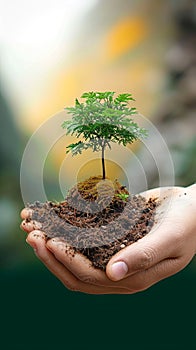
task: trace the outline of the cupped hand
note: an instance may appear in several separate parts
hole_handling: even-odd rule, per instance
[[[185,188],[180,187],[160,188],[150,190],[141,194],[147,198],[158,198],[160,204],[157,209],[156,222],[150,233],[135,243],[123,249],[111,258],[106,268],[106,272],[100,270],[93,267],[91,262],[80,253],[71,254],[71,250],[67,250],[67,243],[61,239],[55,238],[47,240],[45,233],[41,231],[41,225],[39,222],[31,221],[31,209],[22,209],[21,216],[23,220],[21,226],[28,234],[26,241],[31,245],[34,250],[36,255],[55,276],[70,290],[93,294],[132,294],[146,289],[163,279],[168,277],[183,269],[192,259],[196,252],[196,184]]]

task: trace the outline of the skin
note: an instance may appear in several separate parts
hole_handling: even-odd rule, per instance
[[[163,279],[175,274],[184,268],[192,259],[196,252],[196,184],[185,188],[180,187],[160,188],[150,190],[141,194],[147,198],[153,197],[158,198],[160,204],[157,211],[156,218],[156,223],[149,234],[135,243],[123,249],[111,258],[108,264],[105,272],[94,268],[89,260],[81,254],[77,254],[73,257],[70,253],[66,253],[67,243],[57,238],[51,239],[46,241],[44,232],[41,231],[41,224],[33,221],[25,222],[25,219],[31,219],[31,210],[24,208],[21,213],[22,221],[21,228],[28,233],[26,240],[34,250],[36,255],[51,272],[69,289],[73,291],[78,291],[91,294],[132,294],[146,289]]]

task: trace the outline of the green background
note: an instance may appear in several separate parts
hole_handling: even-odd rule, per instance
[[[168,349],[176,349],[181,348],[192,349],[195,343],[195,303],[196,287],[193,276],[195,269],[193,262],[185,269],[176,275],[169,278],[150,288],[149,290],[132,295],[90,295],[69,291],[51,274],[38,261],[33,268],[20,269],[1,272],[1,342],[6,345],[6,349],[14,349],[16,345],[23,349],[32,345],[39,349],[43,348],[72,349],[126,349],[142,349],[147,348]]]

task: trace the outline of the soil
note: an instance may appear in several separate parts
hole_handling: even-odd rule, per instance
[[[139,195],[130,195],[125,186],[122,186],[117,180],[113,182],[107,179],[103,181],[100,176],[91,178],[79,183],[70,190],[64,202],[48,202],[44,203],[36,202],[27,206],[33,210],[31,220],[36,220],[42,224],[42,229],[45,233],[47,238],[59,237],[67,243],[67,251],[73,255],[77,252],[81,253],[91,261],[94,267],[105,270],[107,264],[111,257],[122,249],[140,239],[149,233],[154,223],[156,210],[158,203],[157,199],[150,198],[148,201],[143,197]]]

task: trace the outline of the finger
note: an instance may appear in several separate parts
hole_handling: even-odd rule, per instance
[[[173,251],[174,252],[178,243],[177,238],[178,233],[173,231],[173,227],[168,227],[168,225],[162,225],[138,241],[122,250],[113,257],[112,257],[107,266],[106,271],[107,275],[110,279],[114,281],[118,281],[130,275],[140,271],[148,269],[154,265],[167,258],[173,255]]]
[[[34,231],[29,234],[27,238],[27,242],[34,248],[36,255],[53,274],[69,289],[73,291],[80,291],[85,293],[94,294],[128,294],[129,292],[128,290],[121,288],[113,288],[113,289],[105,287],[101,287],[88,284],[84,283],[79,280],[67,269],[65,267],[61,262],[57,261],[54,255],[47,249],[46,245],[45,236],[43,232],[39,231]]]
[[[24,208],[21,212],[20,214],[22,219],[30,219],[32,216],[33,211],[29,208]]]
[[[170,276],[175,274],[181,270],[190,262],[191,258],[187,259],[185,259],[181,257],[177,258],[172,258],[164,260],[160,262],[156,265],[147,270],[142,271],[130,276],[126,279],[127,285],[129,289],[130,293],[134,293],[145,290],[155,284],[164,279],[169,277]]]
[[[34,250],[36,255],[53,274],[62,281],[63,279],[63,282],[68,288],[73,290],[77,290],[76,285],[76,280],[72,274],[65,270],[63,265],[55,259],[54,255],[47,249],[45,236],[43,232],[36,230],[34,230],[28,235],[26,240],[28,244],[32,245],[31,246]]]
[[[76,253],[75,254],[71,253],[73,252],[66,242],[65,242],[60,239],[55,238],[49,240],[46,245],[49,250],[53,253],[58,261],[59,261],[78,278],[81,282],[102,286],[107,287],[118,288],[116,287],[125,288],[122,283],[116,282],[115,284],[110,280],[102,270],[93,267],[92,263],[84,255]]]
[[[22,229],[28,233],[34,230],[41,230],[42,228],[42,224],[34,220],[29,221],[25,220],[23,220],[20,226]]]
[[[37,248],[42,249],[42,246],[46,244],[46,236],[44,232],[40,230],[34,230],[30,233],[29,233],[26,239],[26,241],[37,253]]]

